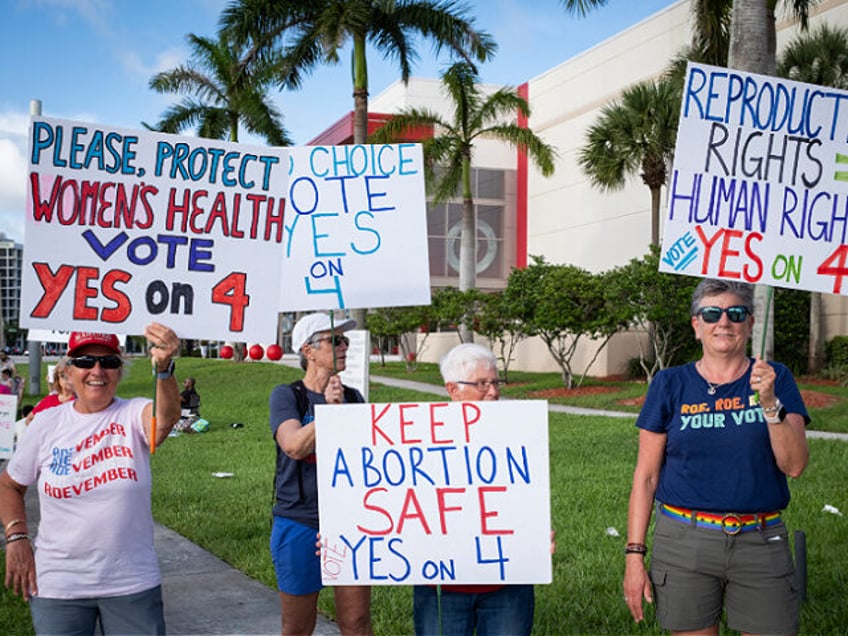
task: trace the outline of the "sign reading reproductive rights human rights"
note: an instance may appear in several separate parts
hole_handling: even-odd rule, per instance
[[[252,147],[213,140],[140,131],[55,119],[33,118],[30,140],[21,309],[21,325],[30,328],[69,330],[105,330],[139,335],[151,320],[166,323],[183,337],[269,341],[276,335],[289,164],[285,149]]]
[[[549,478],[547,408],[546,401],[487,401],[471,402],[317,405],[315,411],[322,579],[326,585],[487,584],[547,583],[551,582]]]
[[[430,304],[430,292],[423,161],[421,144],[403,143],[399,144],[299,147],[291,148],[291,176],[286,226],[285,264],[286,278],[282,282],[282,310],[313,310]]]
[[[664,226],[660,271],[725,279],[837,294],[848,294],[848,122],[848,92],[723,68],[690,64],[684,88],[673,171],[669,183],[669,204]]]

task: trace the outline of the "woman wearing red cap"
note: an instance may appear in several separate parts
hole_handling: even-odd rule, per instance
[[[173,361],[181,344],[173,330],[154,322],[146,328],[144,336],[153,343],[150,355],[157,370],[156,437],[153,441],[153,401],[144,398],[124,399],[115,397],[123,363],[116,335],[75,331],[69,338],[67,375],[78,398],[36,415],[0,479],[0,516],[6,536],[6,584],[29,601],[35,630],[39,634],[93,634],[99,620],[103,634],[165,634],[158,563],[154,549],[149,456],[150,446],[163,442],[180,415],[179,389],[173,375]],[[38,482],[40,521],[33,549],[27,526],[24,497],[28,486]]]

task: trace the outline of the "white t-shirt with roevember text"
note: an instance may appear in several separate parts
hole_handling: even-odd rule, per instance
[[[7,468],[10,478],[23,485],[30,486],[37,481],[40,506],[40,521],[34,547],[39,597],[69,599],[127,595],[147,590],[160,584],[159,568],[153,542],[153,523],[151,509],[151,481],[148,443],[143,431],[142,410],[151,400],[140,398],[128,400],[116,398],[109,407],[95,414],[77,413],[72,402],[41,412],[34,418]]]

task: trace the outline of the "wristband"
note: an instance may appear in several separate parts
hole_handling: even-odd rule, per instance
[[[26,522],[22,519],[18,518],[19,519],[14,519],[5,525],[4,532],[8,532],[10,528],[11,528],[16,525],[21,524]]]
[[[775,402],[772,406],[768,407],[762,407],[763,412],[767,416],[771,416],[779,413],[780,410],[783,406],[779,398],[775,398]]]
[[[787,411],[785,407],[781,404],[780,408],[776,416],[772,417],[767,414],[765,418],[767,424],[778,424],[783,423],[787,415]]]
[[[645,544],[637,543],[627,543],[624,549],[624,554],[639,554],[643,556],[647,554],[647,548]]]
[[[158,380],[165,380],[170,378],[173,376],[175,368],[175,364],[173,360],[171,360],[166,370],[164,371],[157,371],[156,376]]]
[[[21,540],[25,540],[30,541],[30,536],[25,533],[15,533],[6,537],[5,540],[6,544]]]

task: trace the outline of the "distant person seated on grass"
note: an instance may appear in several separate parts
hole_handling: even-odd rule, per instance
[[[183,382],[184,389],[181,393],[181,408],[183,417],[192,416],[199,416],[200,397],[195,388],[195,377],[186,377]]]

